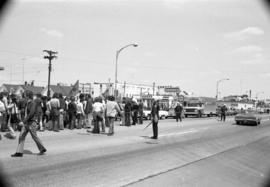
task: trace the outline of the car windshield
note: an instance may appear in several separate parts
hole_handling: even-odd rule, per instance
[[[198,103],[190,103],[189,102],[188,107],[200,107],[202,105]]]

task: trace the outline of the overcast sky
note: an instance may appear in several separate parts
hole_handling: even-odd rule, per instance
[[[0,75],[0,83],[19,83],[34,80],[36,85],[46,86],[48,77],[48,60],[43,59],[43,49],[58,51],[58,59],[53,61],[52,83],[60,82],[74,84],[78,78],[81,82],[106,82],[110,79],[114,82],[115,62],[116,50],[130,43],[137,43],[139,47],[129,47],[122,51],[119,56],[118,81],[132,83],[166,85],[178,86],[182,89],[200,96],[216,96],[216,82],[223,78],[229,78],[229,81],[225,81],[220,84],[221,96],[236,94],[245,94],[250,88],[254,97],[259,92],[265,92],[258,95],[262,98],[270,98],[270,67],[269,54],[270,44],[269,39],[270,13],[261,1],[247,0],[154,0],[90,1],[75,0],[63,1],[19,0],[12,3],[1,21],[0,30],[0,65],[6,68]]]

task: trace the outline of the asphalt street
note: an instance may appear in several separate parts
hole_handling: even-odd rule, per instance
[[[0,141],[0,153],[1,167],[7,180],[14,186],[115,186],[240,186],[265,186],[270,176],[270,116],[263,115],[262,125],[256,126],[235,125],[232,117],[228,118],[226,122],[221,122],[214,118],[188,118],[176,123],[174,119],[159,120],[159,140],[153,140],[149,138],[152,134],[151,126],[143,130],[149,121],[145,121],[143,125],[128,127],[116,125],[114,137],[103,134],[95,134],[87,133],[85,129],[73,130],[65,130],[58,133],[46,131],[38,133],[48,151],[44,156],[37,156],[38,150],[29,134],[26,140],[24,158],[11,158],[10,155],[15,152],[18,141],[4,138]]]

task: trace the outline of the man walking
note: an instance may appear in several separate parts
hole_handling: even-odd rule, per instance
[[[176,108],[175,106],[175,111],[176,121],[177,123],[180,119],[180,123],[182,120],[182,111],[183,109],[179,102],[178,101]]]
[[[151,113],[152,124],[153,130],[153,136],[150,138],[154,139],[158,139],[158,128],[159,112],[160,109],[158,101],[154,101],[152,106]]]
[[[226,114],[227,108],[225,104],[223,104],[221,108],[221,121],[225,122],[226,118]]]
[[[124,109],[125,119],[125,126],[130,126],[131,124],[130,120],[131,114],[131,110],[132,108],[130,100],[127,98]]]
[[[139,118],[139,124],[143,124],[143,103],[141,99],[138,106]]]
[[[26,115],[24,120],[22,121],[24,122],[20,122],[20,125],[23,125],[19,138],[19,143],[17,148],[16,153],[12,154],[11,157],[22,157],[23,155],[23,150],[25,139],[29,131],[38,148],[40,152],[39,155],[43,155],[47,150],[46,149],[43,145],[41,141],[38,137],[36,132],[38,127],[38,120],[39,114],[38,112],[41,107],[40,99],[42,98],[38,98],[40,95],[38,93],[38,97],[37,97],[38,99],[33,100],[33,92],[29,91],[27,94],[28,102],[27,101],[26,111]]]
[[[121,111],[117,103],[116,101],[115,103],[115,98],[114,96],[110,96],[109,95],[108,100],[106,104],[106,116],[108,120],[109,126],[109,131],[108,136],[112,136],[114,133],[114,124],[115,118],[117,114],[117,113],[121,113]]]

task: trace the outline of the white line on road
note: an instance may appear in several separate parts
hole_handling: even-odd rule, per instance
[[[159,137],[168,136],[181,135],[191,133],[197,132],[197,130],[188,130],[190,131],[186,131],[174,133],[163,134],[159,135]]]

